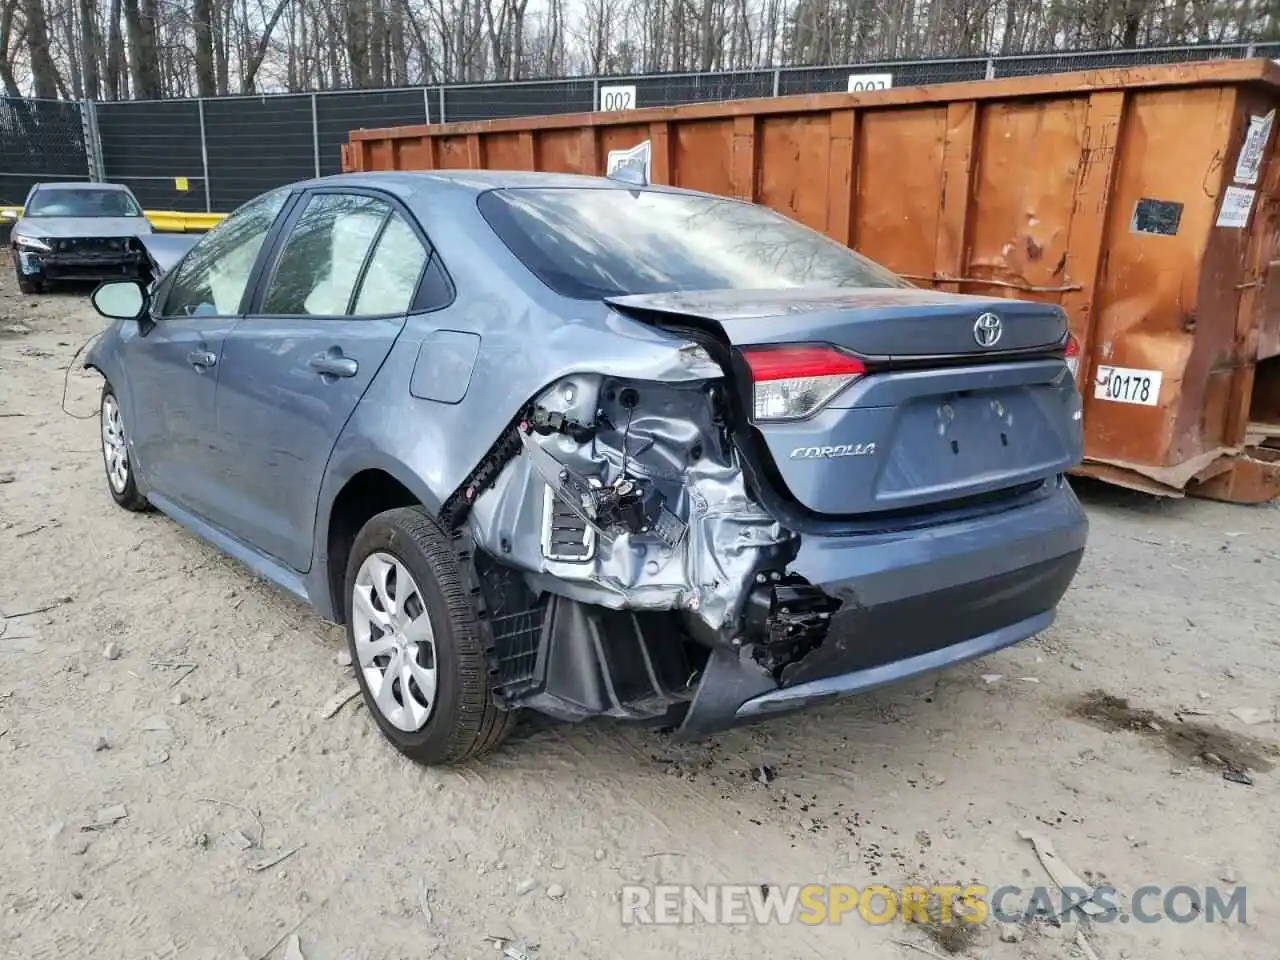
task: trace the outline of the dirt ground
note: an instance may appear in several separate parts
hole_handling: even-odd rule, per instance
[[[98,451],[97,377],[72,369],[63,413],[64,372],[75,350],[101,326],[81,293],[20,298],[7,271],[0,287],[0,613],[0,953],[21,960],[286,957],[296,934],[306,960],[500,956],[486,937],[508,937],[539,960],[759,957],[1089,957],[1068,928],[1036,921],[1015,930],[985,923],[973,939],[933,937],[919,925],[870,925],[853,913],[837,925],[622,926],[619,899],[622,884],[969,883],[1031,887],[1051,882],[1018,828],[1043,833],[1082,878],[1128,893],[1143,885],[1247,888],[1247,922],[1110,922],[1087,932],[1096,957],[1274,959],[1280,890],[1279,774],[1264,769],[1280,740],[1278,722],[1242,723],[1231,708],[1276,709],[1280,634],[1280,508],[1163,501],[1078,483],[1093,523],[1088,556],[1053,629],[1041,638],[974,663],[825,708],[683,747],[650,730],[603,723],[534,726],[485,761],[449,771],[416,768],[386,746],[357,700],[326,720],[323,705],[355,683],[338,661],[343,634],[160,515],[132,516],[111,504]],[[1155,713],[1107,721],[1081,716],[1080,699],[1096,689]],[[1248,765],[1251,785],[1223,778]]]

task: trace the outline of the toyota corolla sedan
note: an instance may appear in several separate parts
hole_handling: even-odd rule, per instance
[[[601,715],[665,725],[690,738],[952,665],[1027,639],[1048,627],[1086,548],[1087,522],[1064,474],[1082,458],[1081,405],[1071,368],[1074,345],[1058,306],[923,291],[843,246],[761,206],[678,189],[550,173],[451,172],[346,174],[276,190],[245,204],[150,283],[108,282],[94,292],[95,307],[114,322],[92,346],[85,364],[102,373],[101,434],[108,492],[123,509],[158,509],[345,627],[356,676],[375,723],[398,750],[424,764],[453,762],[493,748],[525,708],[570,721]]]
[[[36,184],[30,191],[10,236],[12,259],[20,290],[26,294],[37,293],[60,280],[100,280],[112,278],[145,276],[149,262],[139,237],[151,234],[154,230],[132,192],[121,184],[68,182]]]

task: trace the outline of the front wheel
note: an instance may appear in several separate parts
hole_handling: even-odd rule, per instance
[[[27,295],[40,294],[43,290],[43,285],[41,281],[24,276],[20,268],[20,261],[18,255],[15,250],[12,254],[11,258],[18,286],[21,293]]]
[[[397,508],[374,516],[360,531],[350,553],[345,584],[346,619],[350,652],[364,700],[382,733],[403,754],[424,765],[448,764],[475,757],[497,747],[513,725],[513,715],[495,706],[490,685],[486,630],[461,565],[472,561],[422,508]]]
[[[103,458],[110,493],[115,503],[128,510],[138,512],[148,509],[148,502],[138,491],[130,461],[123,419],[118,401],[111,386],[108,382],[103,388],[100,403],[101,437]]]

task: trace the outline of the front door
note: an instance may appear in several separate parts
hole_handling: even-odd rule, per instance
[[[428,256],[427,248],[403,214],[378,195],[328,189],[305,195],[296,207],[278,244],[279,252],[248,315],[225,337],[217,400],[218,432],[235,506],[217,523],[267,554],[302,572],[310,568],[317,496],[329,457],[340,433],[399,336]]]
[[[219,358],[224,338],[237,321],[235,317],[176,317],[126,326],[120,336],[126,356],[132,408],[128,425],[136,470],[146,487],[192,510],[198,509],[194,490],[204,485],[191,475],[191,465],[204,454],[203,446],[211,441],[216,424],[215,400]]]
[[[210,470],[216,432],[216,392],[224,341],[241,317],[242,300],[262,246],[289,194],[278,190],[244,206],[199,241],[157,290],[157,301],[149,318],[127,328],[124,339],[132,412],[130,430],[138,470],[148,488],[200,516],[209,517],[218,499],[216,471]]]

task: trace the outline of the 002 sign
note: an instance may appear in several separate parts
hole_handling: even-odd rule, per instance
[[[636,108],[636,87],[632,85],[617,85],[615,86],[602,86],[599,91],[599,110],[607,112],[628,110]]]
[[[892,89],[892,74],[855,74],[848,77],[847,93],[864,92]]]

